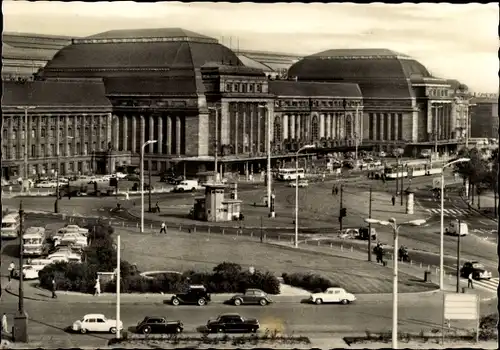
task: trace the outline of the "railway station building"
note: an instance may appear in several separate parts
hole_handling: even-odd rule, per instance
[[[216,39],[178,28],[115,30],[84,38],[62,39],[55,44],[62,46],[51,54],[47,51],[46,64],[28,81],[3,77],[4,93],[3,104],[2,156],[8,173],[22,175],[27,162],[29,174],[51,171],[58,152],[64,173],[107,173],[115,171],[118,166],[139,165],[142,145],[149,140],[158,140],[144,149],[145,169],[154,173],[173,168],[187,176],[213,169],[216,146],[221,172],[255,172],[265,167],[268,142],[274,163],[294,159],[296,150],[306,144],[315,144],[317,152],[342,152],[363,149],[389,150],[394,147],[403,147],[410,153],[434,144],[437,135],[439,149],[453,149],[460,141],[455,106],[457,93],[450,82],[432,77],[424,66],[409,57],[387,50],[333,50],[291,61],[287,78],[269,74],[269,70],[221,45]]]

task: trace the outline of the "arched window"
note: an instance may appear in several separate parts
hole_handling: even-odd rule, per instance
[[[345,126],[346,138],[351,138],[352,132],[352,118],[350,115],[346,115],[345,120]]]
[[[318,120],[317,116],[313,116],[312,123],[312,131],[311,136],[312,134],[312,140],[315,141],[319,139],[319,127]]]
[[[282,142],[281,118],[278,116],[276,116],[274,122],[274,141],[275,143],[279,143]]]

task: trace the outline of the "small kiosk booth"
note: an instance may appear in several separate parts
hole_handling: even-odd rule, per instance
[[[241,211],[241,205],[242,201],[234,198],[225,198],[224,196],[227,185],[219,183],[210,182],[204,184],[205,188],[205,197],[196,197],[193,212],[193,218],[197,220],[201,220],[213,222],[217,222],[230,221],[239,219]]]

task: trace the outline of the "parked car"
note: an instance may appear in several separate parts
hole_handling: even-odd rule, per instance
[[[181,321],[169,321],[164,317],[146,317],[141,321],[139,322],[136,328],[136,333],[149,334],[165,334],[180,333],[183,331],[184,327]]]
[[[203,306],[207,304],[211,301],[211,296],[203,285],[191,285],[187,291],[188,292],[175,294],[171,299],[171,304],[175,306],[182,304],[196,304],[200,306]]]
[[[472,261],[468,262],[465,262],[461,269],[460,270],[460,274],[461,276],[467,278],[472,272],[472,278],[476,280],[487,279],[489,279],[488,280],[492,278],[492,273],[486,270],[486,269],[483,264],[482,264],[477,261]]]
[[[217,317],[216,319],[208,321],[206,327],[208,332],[214,332],[223,333],[236,332],[240,333],[245,332],[251,332],[255,333],[260,327],[259,320],[252,318],[245,318],[237,314],[231,313],[223,314]]]
[[[88,246],[88,239],[87,237],[76,232],[70,232],[72,233],[67,233],[63,236],[59,238],[54,239],[54,246],[63,245],[72,245],[84,248]]]
[[[88,236],[89,230],[84,228],[82,228],[76,225],[68,225],[58,230],[56,233],[51,236],[51,240],[54,241],[60,239],[65,235],[71,233],[77,233],[83,236]]]
[[[311,294],[309,301],[318,305],[325,303],[335,303],[348,304],[355,301],[356,297],[352,294],[347,292],[342,288],[335,287],[331,287],[324,292]]]
[[[57,183],[54,181],[42,181],[35,183],[34,187],[37,188],[55,188],[57,187]]]
[[[117,331],[117,324],[116,320],[111,319],[107,319],[103,314],[87,314],[81,319],[74,322],[72,326],[72,330],[83,334],[89,332],[103,332],[115,334]],[[122,330],[123,329],[123,325],[122,321],[119,321],[119,329]]]
[[[23,279],[26,280],[30,280],[37,279],[39,278],[38,274],[39,270],[35,269],[34,267],[29,265],[25,265],[24,267],[23,265]],[[16,278],[20,278],[19,268],[14,271],[14,277]]]
[[[268,294],[259,289],[247,289],[244,294],[238,294],[234,296],[230,299],[230,302],[237,306],[244,304],[258,304],[262,306],[268,305],[274,301],[268,296]]]
[[[300,188],[308,187],[309,184],[307,180],[299,180],[298,185],[299,189]],[[296,185],[296,181],[291,181],[289,185],[289,187],[295,187]]]
[[[112,175],[112,177],[116,177],[118,179],[122,179],[126,178],[127,174],[125,174],[121,172],[116,172],[116,173]]]

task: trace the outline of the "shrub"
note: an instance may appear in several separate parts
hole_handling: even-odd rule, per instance
[[[284,283],[289,285],[307,290],[311,292],[322,292],[331,287],[340,287],[336,285],[331,281],[321,276],[314,274],[293,273],[291,274],[283,273],[282,276]]]
[[[39,272],[40,287],[48,289],[52,289],[52,278],[55,278],[57,290],[73,291],[87,293],[93,292],[97,273],[98,272],[93,265],[75,263],[57,262],[58,263],[51,264],[47,266]]]
[[[498,324],[499,318],[498,314],[491,314],[481,318],[480,321],[479,338],[482,340],[496,340],[498,333]]]

